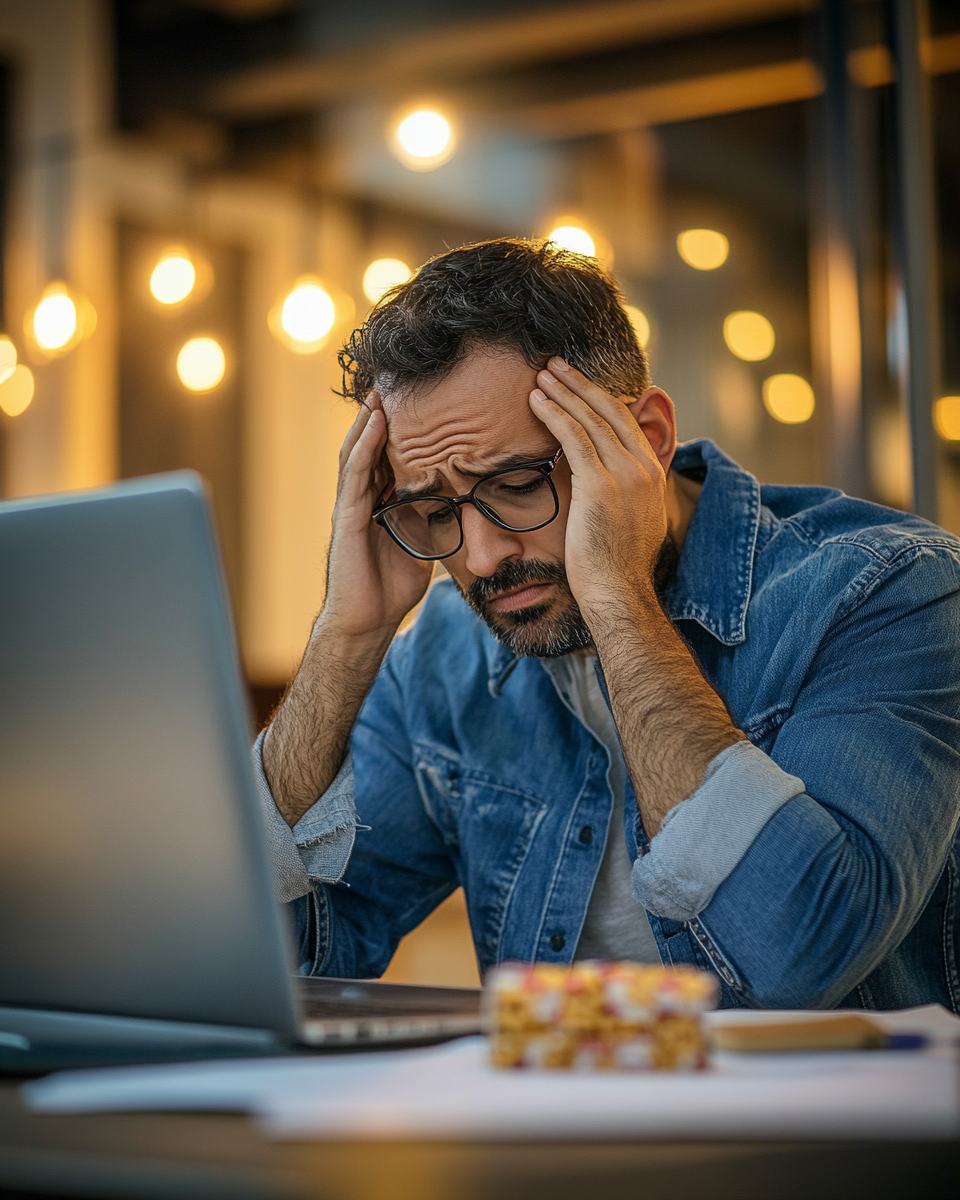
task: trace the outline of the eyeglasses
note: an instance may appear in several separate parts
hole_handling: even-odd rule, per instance
[[[372,516],[404,551],[420,560],[440,560],[456,554],[463,545],[461,506],[471,504],[494,525],[515,532],[528,532],[544,527],[555,519],[559,511],[559,500],[551,475],[563,455],[562,448],[552,457],[492,472],[482,477],[467,494],[456,497],[417,497],[379,505]]]

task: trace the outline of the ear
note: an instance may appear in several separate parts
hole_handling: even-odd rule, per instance
[[[660,462],[666,474],[669,470],[677,444],[676,423],[674,406],[669,396],[660,387],[649,387],[637,398],[628,399],[627,406]]]

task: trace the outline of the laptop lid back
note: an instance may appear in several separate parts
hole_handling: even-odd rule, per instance
[[[273,889],[250,760],[246,709],[218,552],[201,479],[186,472],[138,480],[92,492],[0,504],[0,1004],[264,1028],[292,1036],[297,1027],[286,933]]]

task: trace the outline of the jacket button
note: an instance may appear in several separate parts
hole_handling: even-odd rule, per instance
[[[579,842],[585,845],[591,844],[593,839],[593,833],[592,829],[589,825],[585,825],[579,832],[578,838]]]
[[[550,939],[550,947],[554,952],[558,952],[562,951],[565,945],[565,936],[561,933],[554,933]]]

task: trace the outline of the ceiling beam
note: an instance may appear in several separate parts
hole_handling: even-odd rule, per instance
[[[799,59],[532,106],[512,112],[510,119],[535,135],[546,138],[571,139],[758,108],[813,98],[824,90],[819,67],[810,59]],[[847,58],[851,77],[862,87],[874,87],[893,82],[895,70],[889,50],[882,44],[855,50]],[[922,61],[931,76],[960,70],[960,34],[925,38]]]
[[[823,86],[819,70],[810,59],[796,60],[725,72],[531,107],[516,114],[515,119],[533,134],[546,138],[575,138],[728,113],[811,98],[821,93]]]
[[[597,53],[621,46],[653,42],[794,15],[813,9],[817,0],[603,0],[592,3],[577,3],[447,25],[412,36],[334,56],[289,59],[236,73],[216,81],[206,96],[208,111],[226,118],[255,119],[309,110],[329,102],[388,88],[423,87],[438,79],[460,83],[467,74]]]

